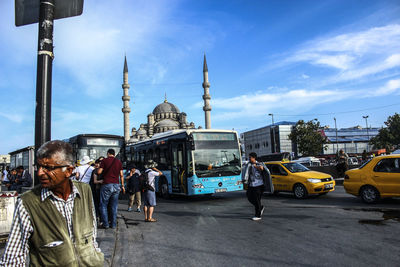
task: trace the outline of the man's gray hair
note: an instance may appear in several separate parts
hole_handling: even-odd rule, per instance
[[[45,143],[38,149],[37,154],[37,159],[50,158],[54,160],[58,165],[64,165],[73,166],[74,164],[73,150],[71,145],[68,143],[58,140],[52,140],[54,141],[49,141]]]

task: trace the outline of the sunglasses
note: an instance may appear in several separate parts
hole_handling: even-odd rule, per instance
[[[59,168],[68,167],[70,166],[68,165],[47,165],[35,164],[34,167],[35,171],[38,171],[41,167],[43,171],[48,172],[53,171]]]

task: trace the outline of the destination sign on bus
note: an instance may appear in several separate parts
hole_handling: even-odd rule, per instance
[[[231,133],[194,133],[193,135],[193,139],[196,141],[234,141],[235,139],[235,134]]]
[[[119,142],[118,140],[114,140],[99,138],[89,138],[91,139],[87,139],[87,145],[100,146],[119,146]]]

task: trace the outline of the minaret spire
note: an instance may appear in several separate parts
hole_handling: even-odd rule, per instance
[[[210,101],[211,97],[209,93],[210,84],[208,81],[208,69],[206,60],[206,56],[204,53],[203,73],[203,82],[202,86],[204,89],[204,93],[203,97],[204,103],[203,110],[205,113],[205,128],[207,129],[211,129],[211,121],[210,114],[211,108]]]
[[[128,93],[130,86],[128,82],[128,68],[126,56],[125,54],[124,66],[123,75],[123,82],[122,86],[123,90],[123,94],[122,98],[123,102],[123,106],[122,110],[124,117],[124,137],[126,143],[130,138],[130,137],[129,114],[131,110],[129,107],[129,103],[130,99],[129,93]]]

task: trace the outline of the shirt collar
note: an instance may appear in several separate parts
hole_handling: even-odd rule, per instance
[[[57,198],[52,191],[47,188],[42,188],[41,191],[41,200],[42,202],[48,198],[48,197],[52,196],[53,198]],[[78,196],[80,197],[80,193],[77,187],[72,182],[72,190],[71,194],[73,199]]]

